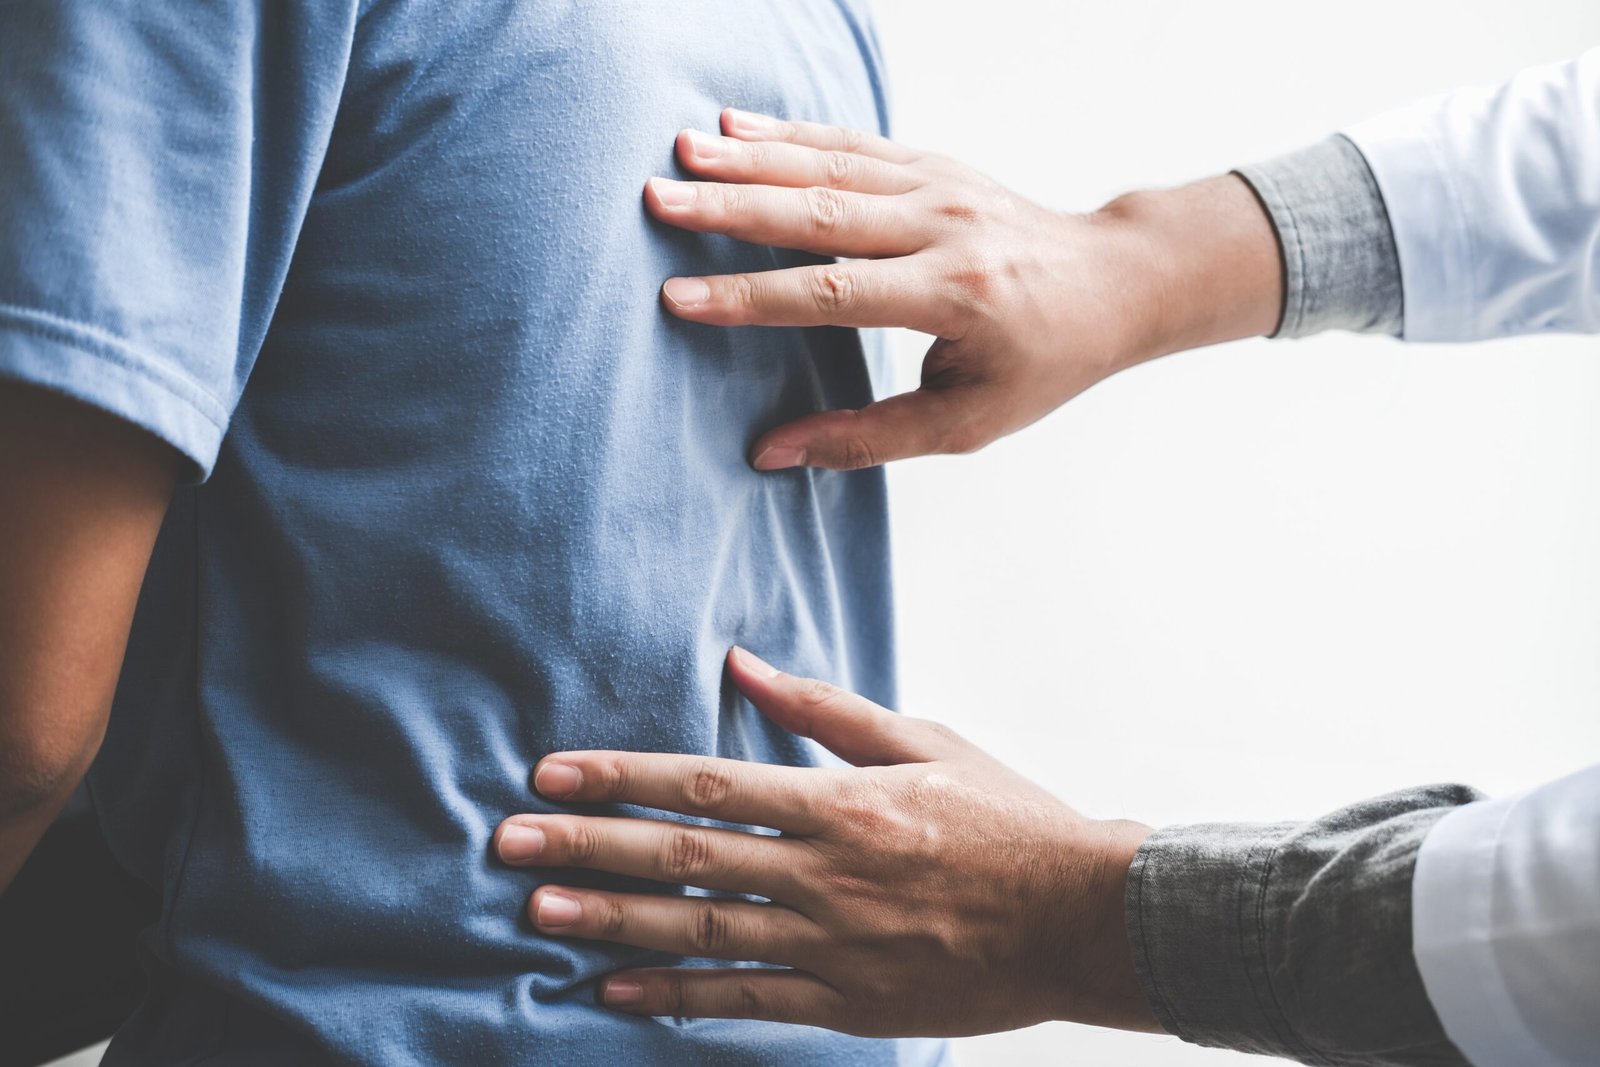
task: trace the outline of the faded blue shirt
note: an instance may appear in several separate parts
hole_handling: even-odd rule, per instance
[[[907,1064],[939,1061],[941,1044],[871,1041],[759,1023],[626,1018],[594,1007],[594,978],[621,965],[664,963],[660,955],[535,936],[521,916],[535,877],[491,860],[490,831],[507,813],[552,809],[529,794],[528,769],[553,749],[664,749],[806,765],[822,754],[772,727],[729,689],[721,661],[735,641],[782,665],[894,701],[885,494],[878,472],[754,474],[743,457],[759,431],[807,410],[866,402],[871,388],[860,338],[848,330],[703,328],[664,315],[656,293],[667,275],[770,268],[806,258],[661,227],[640,206],[645,178],[673,171],[671,140],[680,127],[712,128],[725,104],[875,129],[885,120],[877,47],[857,0],[288,2],[177,4],[130,0],[40,0],[0,6],[0,374],[65,392],[149,429],[181,451],[192,467],[158,542],[92,793],[115,852],[163,893],[162,919],[142,940],[156,992],[113,1044],[107,1064],[280,1064],[328,1058],[377,1064]]]

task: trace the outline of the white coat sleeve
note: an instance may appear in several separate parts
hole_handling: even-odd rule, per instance
[[[1497,87],[1464,89],[1370,119],[1343,131],[1366,158],[1384,198],[1398,251],[1404,303],[1403,337],[1409,341],[1468,341],[1544,331],[1590,333],[1600,331],[1600,47],[1570,61],[1529,69]]]
[[[1600,1062],[1600,769],[1598,765],[1518,796],[1473,803],[1454,809],[1431,828],[1418,853],[1412,888],[1413,947],[1424,987],[1447,1035],[1476,1067],[1591,1067]]]

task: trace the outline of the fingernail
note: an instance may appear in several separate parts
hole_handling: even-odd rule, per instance
[[[582,782],[582,776],[578,768],[562,763],[547,763],[540,766],[535,772],[534,787],[542,795],[557,799],[569,796],[578,790]]]
[[[712,160],[721,157],[723,153],[723,145],[721,139],[693,130],[686,131],[689,144],[694,155],[699,159]]]
[[[547,891],[540,897],[536,910],[536,921],[540,926],[551,927],[563,927],[571,925],[577,921],[581,914],[581,907],[576,899],[553,892]]]
[[[696,278],[671,278],[664,283],[663,290],[667,298],[676,305],[683,308],[693,308],[706,303],[710,297],[710,286],[705,282]]]
[[[773,471],[802,466],[805,462],[807,453],[805,448],[791,446],[771,446],[759,453],[753,461],[754,469],[762,471]]]
[[[500,836],[498,847],[498,852],[501,859],[507,862],[526,862],[537,858],[543,848],[545,839],[543,833],[538,829],[518,824],[512,824],[505,827]]]
[[[728,128],[745,133],[756,134],[769,132],[773,126],[773,120],[765,116],[733,108],[728,108],[727,113]]]
[[[639,1003],[643,998],[643,988],[639,983],[628,981],[614,981],[605,983],[602,990],[602,1001],[609,1006],[627,1006]]]
[[[780,672],[769,664],[752,653],[738,646],[734,646],[733,653],[745,669],[761,677],[770,679],[778,676]]]
[[[692,183],[662,178],[651,178],[650,182],[656,194],[658,202],[664,207],[681,207],[689,204],[694,200],[696,192]]]

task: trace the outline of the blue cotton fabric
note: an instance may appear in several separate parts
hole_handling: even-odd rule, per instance
[[[753,1022],[627,1018],[594,1006],[594,979],[619,966],[674,962],[657,954],[536,936],[522,914],[538,876],[495,863],[489,836],[506,814],[556,809],[529,794],[527,772],[548,751],[600,747],[702,753],[800,765],[828,757],[766,723],[726,682],[722,659],[729,645],[894,702],[885,494],[880,473],[751,472],[744,455],[760,431],[805,412],[869,400],[868,357],[854,331],[699,327],[666,316],[656,294],[665,276],[795,266],[807,257],[661,227],[640,206],[645,179],[675,172],[670,146],[680,127],[713,128],[725,104],[878,130],[885,120],[877,47],[855,0],[564,3],[534,0],[168,4],[136,0],[41,0],[0,6],[0,374],[67,393],[152,431],[190,465],[156,548],[92,792],[109,840],[127,867],[162,890],[162,919],[143,939],[152,997],[112,1044],[106,1064],[927,1064],[945,1059],[941,1043],[874,1041]],[[566,872],[575,884],[626,885],[614,877]]]

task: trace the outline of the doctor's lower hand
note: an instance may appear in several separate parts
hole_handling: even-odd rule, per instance
[[[644,201],[657,220],[687,229],[848,259],[840,262],[746,274],[666,280],[661,296],[669,312],[689,321],[717,325],[908,327],[936,338],[923,361],[920,388],[855,410],[822,411],[766,432],[752,448],[751,463],[762,471],[804,466],[853,469],[924,454],[970,452],[1028,425],[1099,381],[1138,362],[1185,349],[1274,331],[1279,316],[1283,285],[1276,239],[1269,219],[1244,181],[1230,174],[1176,189],[1128,194],[1085,216],[1047,210],[953,160],[858,131],[775,119],[730,109],[722,114],[722,136],[684,130],[677,142],[677,159],[698,181],[649,180]]]
[[[615,892],[545,885],[531,894],[529,916],[544,935],[604,940],[681,955],[773,964],[774,968],[659,968],[618,972],[601,981],[600,1000],[613,1009],[643,1015],[761,1019],[819,1026],[859,1035],[968,1035],[1063,1019],[1131,1029],[1160,1030],[1137,985],[1125,927],[1123,882],[1148,827],[1087,819],[938,724],[900,716],[825,683],[790,676],[737,649],[730,654],[729,671],[741,691],[776,724],[819,741],[855,768],[792,768],[696,756],[616,752],[567,752],[542,759],[532,779],[539,793],[562,802],[625,803],[783,831],[781,836],[665,821],[568,815],[517,815],[503,822],[494,838],[499,857],[514,866],[581,868],[763,897],[771,902]]]

